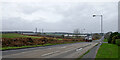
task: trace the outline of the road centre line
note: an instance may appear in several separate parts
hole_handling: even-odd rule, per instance
[[[84,48],[79,48],[81,49],[76,49],[76,51],[79,51],[83,49]]]
[[[46,56],[54,54],[59,52],[61,51],[54,51],[56,52],[52,52],[41,55],[42,56]]]
[[[66,46],[62,47],[60,48],[66,48]]]

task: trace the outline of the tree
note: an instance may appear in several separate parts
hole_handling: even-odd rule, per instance
[[[101,38],[102,36],[100,34],[96,33],[92,35],[92,38],[95,40],[97,40]]]
[[[74,34],[79,34],[80,33],[79,29],[74,29]]]
[[[109,38],[112,33],[113,32],[107,32],[104,36],[105,39],[109,39]]]
[[[115,33],[111,33],[109,39],[108,38],[108,43],[114,43],[115,45],[115,40],[118,34],[119,37],[119,33],[117,32],[113,32]]]
[[[79,32],[80,34],[79,29],[74,29],[74,33],[77,38],[79,34]]]

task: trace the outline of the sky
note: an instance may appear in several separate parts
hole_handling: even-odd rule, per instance
[[[102,0],[102,2],[97,2],[101,0],[95,1],[96,0],[91,0],[91,2],[82,1],[76,0],[70,0],[72,1],[66,0],[57,0],[59,1],[53,0],[50,1],[46,0],[47,1],[39,0],[28,0],[30,1],[24,0],[26,1],[20,0],[10,0],[12,1],[6,0],[2,0],[1,4],[2,16],[2,31],[35,31],[35,28],[38,28],[38,31],[41,31],[42,28],[44,31],[45,32],[73,32],[75,28],[80,30],[80,32],[90,32],[88,33],[95,32],[100,32],[100,25],[101,19],[100,21],[100,16],[97,16],[93,18],[93,14],[99,15],[103,15],[103,31],[106,32],[113,31],[117,31],[118,29],[118,3],[114,0],[114,3],[113,0],[106,1]]]

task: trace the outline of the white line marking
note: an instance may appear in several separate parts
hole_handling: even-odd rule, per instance
[[[52,52],[41,55],[42,56],[47,56],[53,54],[60,52],[61,51],[54,51],[56,52]]]
[[[53,48],[48,48],[51,49]]]
[[[70,51],[72,50],[68,50],[63,53],[65,53]]]
[[[76,49],[76,51],[79,51],[83,49],[84,48],[79,48],[81,49]]]
[[[66,48],[66,46],[62,47],[60,48]]]

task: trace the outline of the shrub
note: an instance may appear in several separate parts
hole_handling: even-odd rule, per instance
[[[120,39],[116,39],[116,43],[119,47],[120,45]]]
[[[109,38],[108,39],[108,43],[114,43],[115,45],[115,39],[120,38],[120,36],[119,38],[120,34],[117,32],[113,32],[115,33],[111,33]]]
[[[112,32],[109,32],[105,34],[104,37],[105,39],[109,39],[110,36]]]
[[[120,34],[118,34],[112,37],[112,43],[115,44],[116,43],[116,39],[120,39]]]
[[[31,38],[27,37],[23,38],[22,37],[20,38],[2,38],[1,43],[2,41],[2,47],[19,47],[24,46],[37,45],[43,45],[49,43],[53,44],[56,43],[54,44],[59,43],[74,42],[83,41],[84,39],[83,38],[75,39],[67,39],[65,38],[61,40],[58,40],[58,38],[49,38],[45,37],[37,38]]]
[[[116,43],[115,39],[116,41],[117,36],[118,35],[114,36],[113,35],[111,43],[115,44]]]
[[[97,40],[101,38],[102,36],[100,34],[96,33],[94,34],[93,34],[92,38],[95,40]]]

